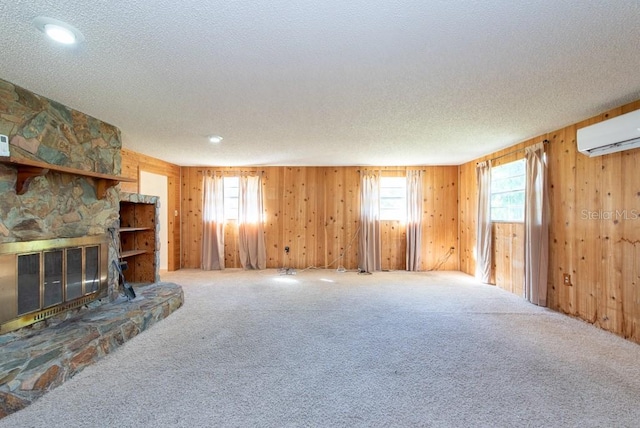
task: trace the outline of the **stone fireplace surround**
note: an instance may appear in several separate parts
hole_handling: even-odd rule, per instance
[[[158,282],[136,289],[137,298],[130,302],[120,296],[117,272],[111,262],[119,257],[116,245],[109,243],[108,254],[107,294],[103,298],[22,329],[0,335],[0,418],[20,409],[102,357],[112,352],[121,344],[170,314],[183,304],[182,289],[177,285]],[[98,192],[99,184],[91,177],[53,170],[33,177],[23,187],[19,182],[18,169],[10,164],[0,164],[0,244],[88,236],[108,236],[109,229],[118,229],[120,193],[117,185]],[[0,134],[9,136],[11,156],[77,170],[118,176],[121,168],[121,132],[113,126],[0,79]]]

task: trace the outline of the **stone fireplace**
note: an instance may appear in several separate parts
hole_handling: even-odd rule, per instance
[[[120,173],[121,141],[119,129],[0,79],[0,134],[8,135],[10,143],[10,158],[0,158],[0,261],[2,280],[0,284],[0,333],[28,324],[25,313],[39,321],[86,301],[106,297],[112,301],[118,294],[116,276],[111,263],[117,256],[116,246],[110,238],[109,228],[117,228],[119,215],[119,195],[114,178]],[[88,278],[90,274],[98,275],[97,279]]]
[[[0,356],[0,418],[19,410],[132,338],[181,307],[183,300],[182,288],[175,284],[160,283],[157,274],[150,279],[156,282],[136,291],[138,298],[130,300],[120,296],[117,267],[119,257],[120,201],[122,196],[117,185],[119,181],[133,181],[119,177],[121,166],[121,140],[119,130],[113,126],[0,79],[0,134],[10,137],[10,157],[0,157]],[[138,228],[129,229],[129,239]],[[147,265],[141,257],[135,264]]]

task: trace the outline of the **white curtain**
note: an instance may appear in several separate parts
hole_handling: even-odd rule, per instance
[[[492,245],[491,220],[491,160],[479,162],[476,169],[478,190],[477,223],[476,256],[476,278],[484,283],[490,283],[491,273],[492,254],[491,249]]]
[[[541,306],[546,306],[548,265],[548,240],[549,232],[548,203],[546,169],[546,161],[543,143],[538,143],[525,149],[526,171],[525,210],[525,282],[524,286],[525,298],[532,303]]]
[[[257,176],[240,176],[240,183],[238,209],[238,226],[239,252],[241,264],[244,269],[266,269],[266,250],[264,234],[264,215],[261,177]]]
[[[358,262],[360,270],[366,272],[381,271],[380,217],[379,198],[379,173],[367,171],[362,173],[361,179],[360,200],[360,224]]]
[[[204,270],[221,270],[225,268],[224,261],[224,193],[223,178],[220,176],[204,174],[203,183],[203,230],[201,260],[201,268]]]
[[[423,196],[422,187],[422,171],[418,170],[407,170],[407,210],[406,239],[407,243],[406,254],[406,269],[409,271],[416,271],[420,270],[421,255],[422,229]]]

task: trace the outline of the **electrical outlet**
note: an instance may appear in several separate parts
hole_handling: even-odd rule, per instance
[[[563,276],[563,284],[566,285],[571,286],[571,275],[566,273],[564,273]]]

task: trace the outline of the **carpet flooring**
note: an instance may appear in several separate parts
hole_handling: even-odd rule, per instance
[[[186,303],[180,310],[21,411],[0,420],[0,427],[471,427],[636,427],[640,425],[640,346],[574,319],[527,303],[522,299],[456,272],[386,272],[367,275],[319,270],[302,271],[295,275],[278,275],[277,270],[207,272],[185,270],[162,274],[162,280],[183,285]]]

